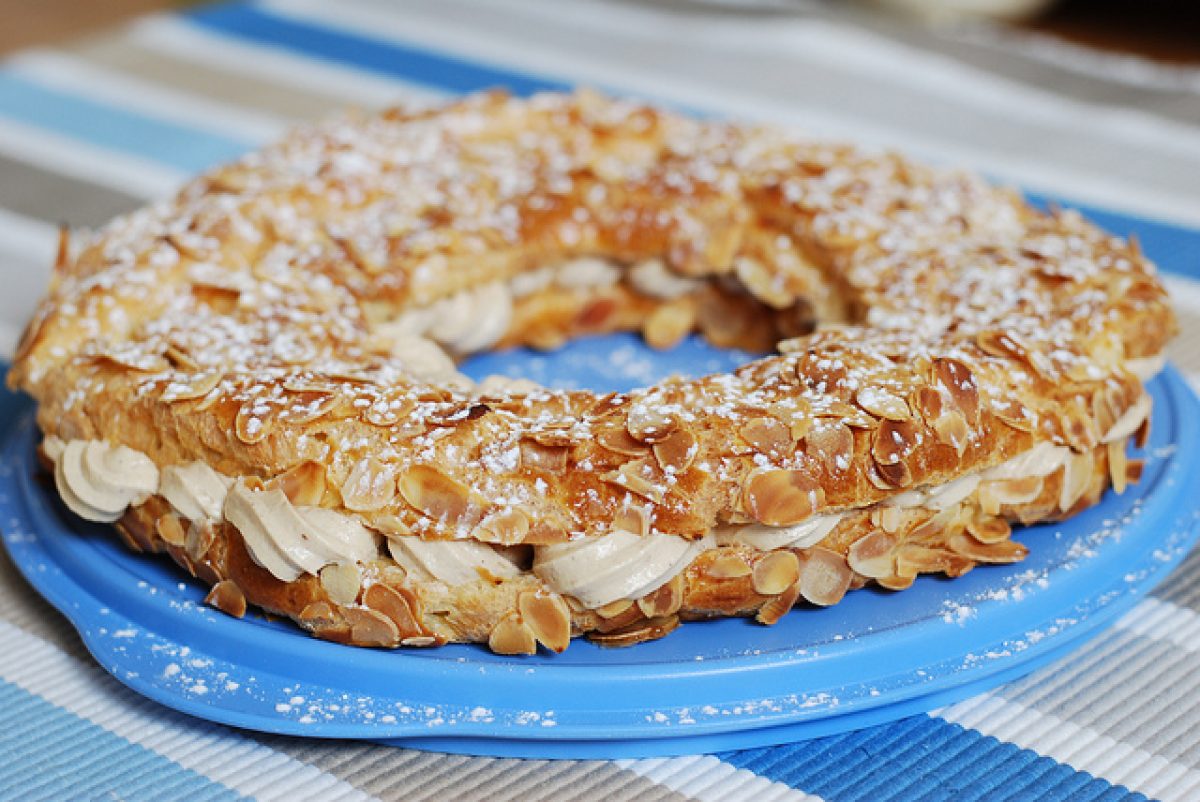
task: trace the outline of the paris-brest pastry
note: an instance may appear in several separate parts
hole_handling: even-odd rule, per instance
[[[49,292],[23,338],[8,381],[37,399],[43,456],[66,506],[88,521],[112,522],[132,549],[164,553],[212,587],[208,602],[238,617],[254,604],[335,642],[387,647],[482,641],[501,654],[565,649],[575,635],[616,646],[663,636],[682,620],[741,615],[771,625],[796,605],[835,605],[847,591],[873,583],[899,592],[923,572],[958,576],[980,564],[1020,561],[1028,548],[1011,539],[1012,525],[1066,518],[1140,477],[1126,442],[1147,435],[1151,400],[1142,385],[1160,369],[1175,320],[1153,267],[1135,246],[1066,211],[1043,212],[969,174],[921,166],[895,154],[805,139],[771,127],[703,122],[591,93],[514,98],[484,93],[433,111],[394,110],[299,128],[279,143],[193,180],[175,195],[62,247]],[[516,344],[551,349],[578,335],[636,329],[658,348],[696,331],[713,343],[774,354],[731,372],[618,393],[554,390],[499,376],[475,384],[455,370],[459,357]]]

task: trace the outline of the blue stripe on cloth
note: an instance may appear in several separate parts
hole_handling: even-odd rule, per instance
[[[7,71],[0,71],[0,116],[48,130],[116,151],[129,153],[193,173],[238,157],[251,148],[252,144],[154,118],[41,85]]]
[[[192,23],[218,33],[292,51],[306,57],[333,62],[443,91],[462,93],[501,86],[520,96],[548,90],[570,90],[573,84],[513,70],[498,65],[475,62],[397,40],[372,37],[344,30],[335,30],[315,22],[301,21],[246,4],[236,3],[199,8],[184,15]],[[1200,231],[1168,223],[1129,216],[1065,200],[1065,205],[1077,208],[1106,229],[1123,235],[1136,234],[1148,256],[1166,271],[1200,279]],[[1047,198],[1031,195],[1031,199],[1044,205]]]
[[[304,55],[447,91],[464,93],[502,86],[517,95],[525,96],[540,91],[561,91],[571,88],[570,83],[538,77],[508,69],[491,66],[393,40],[371,37],[300,21],[248,5],[233,3],[204,7],[185,13],[185,17],[198,25],[220,33],[275,47],[298,52]]]
[[[1146,797],[1030,751],[940,719],[922,715],[906,718],[893,723],[789,745],[738,751],[716,755],[720,760],[833,802],[907,802],[914,799],[964,802],[999,800],[1060,800],[1067,802],[1145,802]]]
[[[141,746],[134,744],[13,684],[0,679],[0,799],[23,800],[59,800],[117,798],[124,800],[186,799],[192,802],[242,799],[234,791]]]

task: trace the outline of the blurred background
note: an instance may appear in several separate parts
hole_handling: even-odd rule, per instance
[[[945,25],[987,20],[1009,23],[1015,31],[1052,36],[1065,41],[1116,52],[1134,54],[1169,63],[1200,63],[1200,4],[1194,0],[848,0],[824,0],[827,5],[857,6],[864,13],[882,13],[919,24]],[[148,12],[180,8],[197,3],[162,0],[0,0],[0,17],[10,22],[0,30],[0,54],[28,46],[54,44]],[[732,8],[778,8],[811,6],[810,2],[731,0],[704,4]]]

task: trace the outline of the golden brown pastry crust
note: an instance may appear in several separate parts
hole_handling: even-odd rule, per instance
[[[381,532],[538,545],[603,534],[635,510],[648,530],[696,538],[725,523],[792,524],[819,513],[867,508],[910,488],[937,485],[991,467],[1049,440],[1088,458],[1088,488],[1068,510],[1054,504],[1065,469],[1046,478],[1035,500],[985,511],[974,498],[935,532],[885,532],[867,511],[852,514],[823,542],[838,582],[905,585],[896,564],[956,574],[987,558],[998,520],[1048,519],[1094,501],[1124,461],[1111,471],[1104,433],[1145,394],[1126,362],[1160,355],[1176,324],[1153,267],[1136,248],[1067,212],[1043,212],[970,176],[916,165],[899,156],[797,138],[769,128],[705,123],[589,94],[514,100],[493,93],[420,114],[398,111],[301,129],[277,145],[195,180],[171,200],[116,221],[58,263],[50,293],[27,330],[8,381],[38,399],[41,429],[62,438],[118,442],[149,455],[159,467],[202,460],[226,475],[270,479],[309,462],[321,468],[324,506],[345,510]],[[626,281],[595,291],[547,289],[517,299],[503,343],[552,346],[581,332],[639,328],[664,345],[695,328],[718,344],[762,348],[785,336],[780,353],[723,376],[674,381],[626,394],[549,391],[485,396],[415,379],[381,333],[390,319],[464,290],[584,255],[630,264],[656,258],[696,288],[676,298],[655,298]],[[199,558],[163,541],[155,526],[170,511],[153,499],[123,519],[134,543],[170,554],[209,582],[227,581],[215,598],[236,609],[238,597],[299,620],[325,637],[359,643],[500,639],[500,648],[523,643],[532,620],[539,643],[559,645],[561,609],[532,576],[437,593],[405,579],[386,558],[366,569],[363,595],[352,605],[331,604],[317,576],[282,584],[249,559],[233,526],[218,524]],[[727,546],[704,555],[659,598],[605,613],[570,607],[572,632],[669,630],[672,617],[772,612],[803,595],[799,578],[774,594],[755,593],[755,566],[770,554]],[[855,542],[882,531],[894,570],[871,577],[845,563]],[[796,571],[828,557],[799,549]],[[758,573],[791,577],[788,557]],[[1017,558],[1018,548],[995,546],[995,562]],[[813,320],[836,324],[809,334]]]

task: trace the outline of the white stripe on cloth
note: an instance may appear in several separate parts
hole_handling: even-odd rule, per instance
[[[1017,55],[1086,76],[1145,89],[1167,92],[1174,91],[1200,94],[1200,69],[1191,66],[1170,64],[1131,54],[1118,53],[1077,44],[1056,36],[1024,31],[1008,26],[974,25],[963,26],[948,33],[948,38],[997,51]]]
[[[279,137],[286,129],[289,122],[248,108],[232,106],[175,89],[166,89],[147,80],[96,65],[58,51],[32,50],[19,53],[5,64],[9,70],[44,86],[57,89],[109,105],[136,111],[201,131],[207,131],[255,142],[263,142]]]
[[[135,22],[125,32],[128,40],[147,50],[219,69],[229,70],[241,65],[252,65],[254,76],[338,98],[341,105],[356,104],[375,108],[403,103],[415,106],[429,105],[445,98],[446,94],[392,78],[384,78],[368,72],[295,55],[280,48],[252,44],[205,31],[172,15],[153,15]]]
[[[701,802],[822,802],[821,798],[728,764],[711,755],[697,755],[673,758],[625,759],[614,761],[616,765],[672,790]]]
[[[334,776],[215,725],[195,721],[134,694],[97,668],[77,661],[49,643],[6,622],[0,620],[0,677],[7,681],[130,742],[142,746],[239,793],[260,799],[291,802],[298,799],[319,798],[326,802],[376,799]]]
[[[1193,195],[1148,188],[1113,176],[1063,167],[1053,161],[1039,160],[1035,151],[1003,154],[958,140],[916,135],[894,125],[847,116],[824,106],[780,103],[777,99],[755,97],[753,86],[727,91],[682,74],[674,75],[629,68],[616,59],[596,58],[578,50],[558,51],[549,39],[538,35],[537,16],[530,16],[529,38],[498,37],[491,31],[447,24],[435,17],[422,17],[422,7],[405,4],[402,12],[375,9],[359,2],[340,2],[335,9],[314,0],[268,0],[263,4],[282,15],[309,21],[328,28],[421,43],[477,62],[484,59],[587,85],[606,87],[728,114],[792,124],[821,135],[848,138],[864,143],[896,147],[935,162],[965,164],[1040,191],[1188,224],[1200,224],[1200,200]],[[545,7],[508,3],[514,11],[545,14]]]
[[[990,693],[986,693],[932,713],[945,719],[1057,760],[1110,781],[1165,801],[1194,799],[1200,791],[1200,770],[1172,762],[1166,758],[1119,741],[1095,730]],[[1147,597],[1115,623],[1113,627],[1171,644],[1192,653],[1200,652],[1200,614],[1166,601]]]
[[[930,714],[1047,757],[1110,782],[1167,802],[1195,800],[1194,794],[1200,790],[1200,771],[1118,741],[1095,730],[989,693],[985,693]]]
[[[148,199],[166,197],[189,177],[183,172],[152,161],[117,152],[41,128],[0,117],[0,153],[52,172],[62,174]]]
[[[1146,598],[1131,611],[1117,621],[1114,626],[1141,636],[1170,643],[1186,651],[1193,653],[1200,652],[1200,614],[1190,609],[1179,606],[1171,602],[1153,598]]]
[[[884,80],[931,93],[966,107],[994,112],[1001,107],[1008,119],[1053,123],[1068,130],[1078,129],[1079,119],[1087,119],[1090,137],[1102,130],[1126,141],[1132,151],[1150,147],[1154,153],[1176,153],[1189,159],[1200,159],[1200,129],[1129,108],[1088,103],[1010,80],[942,55],[911,47],[861,29],[822,19],[797,17],[771,19],[722,17],[717,25],[695,25],[688,28],[689,39],[711,49],[714,55],[734,48],[773,51],[784,57],[799,53],[856,74],[867,80]],[[617,34],[634,30],[647,37],[669,36],[679,23],[677,19],[643,6],[574,0],[570,7],[572,23],[586,26],[590,33],[605,29]],[[545,8],[538,0],[498,0],[514,12],[529,14]],[[312,0],[266,0],[287,7],[312,4]]]

